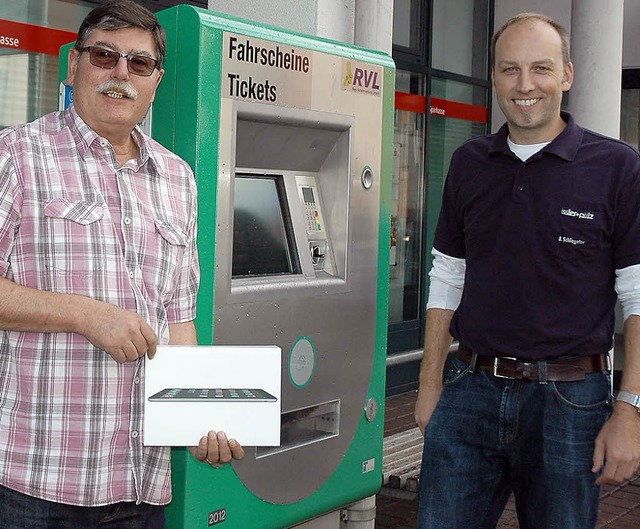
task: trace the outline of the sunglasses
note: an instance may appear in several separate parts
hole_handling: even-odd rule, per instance
[[[94,46],[89,46],[78,49],[79,53],[88,52],[91,65],[105,69],[114,69],[122,57],[127,58],[127,67],[129,72],[135,75],[142,76],[150,76],[159,65],[159,61],[153,58],[144,55],[130,54],[125,54],[106,48]]]

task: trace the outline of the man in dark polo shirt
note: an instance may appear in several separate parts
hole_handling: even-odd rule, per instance
[[[598,515],[599,485],[631,478],[640,463],[640,416],[635,406],[640,389],[640,157],[630,146],[580,128],[569,114],[560,111],[563,92],[570,89],[573,79],[567,32],[545,16],[525,13],[511,19],[495,34],[491,45],[493,89],[508,122],[496,134],[468,141],[454,153],[444,191],[442,209],[435,237],[425,345],[415,417],[425,436],[420,488],[418,527],[425,529],[495,528],[511,492],[515,494],[521,529],[594,529]],[[621,299],[625,321],[625,366],[617,403],[613,404],[607,352],[612,348],[615,298]],[[446,360],[452,337],[460,342],[458,352]]]

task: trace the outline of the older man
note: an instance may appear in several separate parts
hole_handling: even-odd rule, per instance
[[[151,139],[136,126],[150,106],[163,75],[166,36],[154,15],[130,0],[119,0],[96,7],[82,23],[75,47],[70,51],[68,79],[74,90],[74,104],[66,111],[49,114],[31,123],[4,130],[0,138],[0,446],[0,529],[71,527],[164,528],[164,506],[171,500],[170,449],[142,445],[144,357],[153,358],[158,344],[195,344],[195,303],[199,280],[196,240],[196,187],[189,165]],[[209,432],[192,451],[196,459],[218,465],[243,456],[243,448],[222,433]]]

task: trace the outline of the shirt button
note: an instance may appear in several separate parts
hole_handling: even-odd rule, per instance
[[[518,186],[518,190],[521,191],[523,191],[524,187],[522,186]]]
[[[140,378],[139,377],[135,377],[134,379],[134,383],[137,384],[141,383],[140,382]]]
[[[137,431],[133,431],[131,434],[132,438],[136,439],[138,437],[138,433]]]
[[[129,273],[130,278],[133,278],[134,277],[134,273],[135,272],[131,271]]]
[[[131,224],[131,219],[129,217],[125,217],[124,219],[124,223],[127,225]]]

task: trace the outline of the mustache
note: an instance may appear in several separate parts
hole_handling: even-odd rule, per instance
[[[132,100],[136,100],[138,96],[137,90],[126,82],[114,79],[110,79],[102,83],[96,87],[96,92],[100,93],[115,92],[120,93]]]

